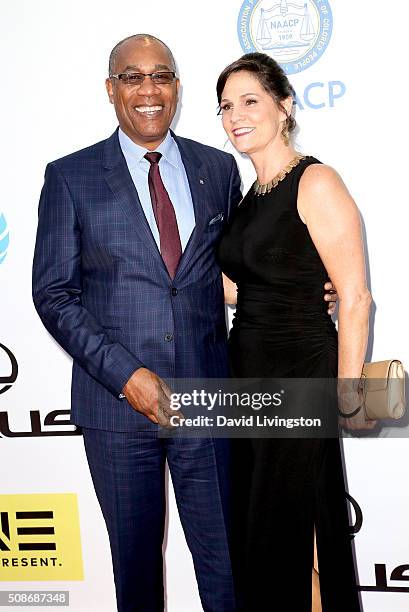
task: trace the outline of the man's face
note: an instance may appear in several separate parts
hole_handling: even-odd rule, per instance
[[[106,86],[110,102],[114,105],[120,127],[135,143],[153,151],[164,139],[176,111],[178,97],[179,83],[177,79],[170,84],[160,85],[153,83],[150,77],[146,77],[140,86],[126,84],[115,78],[106,80]],[[162,44],[150,40],[138,39],[125,42],[121,47],[117,56],[113,72],[117,74],[128,72],[151,73],[158,71],[174,71],[166,49]]]

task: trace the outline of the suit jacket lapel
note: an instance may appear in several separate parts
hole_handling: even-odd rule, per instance
[[[139,197],[121,150],[116,129],[112,136],[108,138],[105,145],[103,165],[105,169],[105,179],[120,206],[121,206],[131,223],[144,241],[154,257],[161,262],[166,272],[165,266],[151,231],[140,202]]]
[[[178,137],[172,132],[172,135],[178,145],[186,172],[188,180],[194,208],[195,218],[195,227],[185,248],[178,266],[175,279],[177,279],[183,272],[201,240],[206,224],[207,219],[209,215],[208,211],[206,194],[207,190],[210,186],[205,172],[203,160],[197,154],[191,142]]]

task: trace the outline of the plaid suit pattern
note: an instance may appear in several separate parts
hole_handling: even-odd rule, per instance
[[[39,315],[48,331],[74,359],[72,385],[72,421],[79,425],[115,431],[146,428],[146,419],[118,399],[124,385],[135,370],[143,365],[164,378],[223,377],[228,375],[222,281],[214,254],[214,245],[231,209],[240,200],[240,181],[235,161],[230,155],[192,141],[174,136],[179,147],[188,177],[195,211],[196,226],[183,254],[173,282],[169,276],[145,217],[119,145],[116,132],[109,139],[48,165],[39,206],[39,222],[33,269],[33,299]],[[209,225],[210,221],[221,212],[224,218]],[[177,296],[172,296],[172,287],[177,289]]]
[[[165,458],[168,462],[179,513],[188,546],[192,554],[202,605],[205,612],[234,612],[236,607],[230,558],[228,551],[229,497],[227,493],[229,485],[228,440],[194,439],[158,439],[154,432],[137,431],[128,433],[110,432],[85,428],[83,432],[88,461],[99,501],[107,523],[112,553],[118,605],[120,612],[163,612],[164,606],[162,547],[166,501],[164,476]]]
[[[156,427],[118,396],[135,369],[143,365],[164,378],[228,377],[227,347],[221,276],[213,250],[229,212],[241,199],[239,174],[233,157],[225,153],[175,135],[190,184],[196,223],[173,280],[169,276],[147,222],[115,132],[108,140],[48,164],[39,207],[39,221],[33,267],[33,302],[47,330],[73,358],[72,397],[72,422],[82,426],[92,477],[109,532],[117,593],[118,609],[122,612],[157,612],[163,610],[162,545],[165,509],[164,490],[164,465],[168,459],[181,519],[193,558],[203,607],[206,612],[234,612],[235,606],[228,545],[229,513],[228,471],[229,459],[228,442],[218,440],[158,440]]]

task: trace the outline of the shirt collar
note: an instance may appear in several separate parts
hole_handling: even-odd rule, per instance
[[[143,158],[144,156],[149,150],[137,144],[133,141],[119,128],[118,135],[120,145],[128,166],[133,166],[140,162],[149,164],[149,162]],[[180,157],[177,145],[169,130],[165,138],[155,150],[161,153],[163,158],[172,165],[177,168],[179,165]]]

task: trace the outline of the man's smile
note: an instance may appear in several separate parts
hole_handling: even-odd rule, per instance
[[[134,110],[141,114],[149,117],[153,117],[157,115],[164,109],[164,105],[144,105],[142,106],[136,106],[135,105]]]

